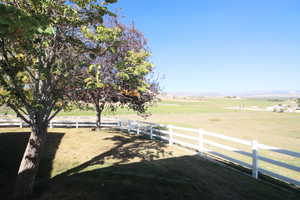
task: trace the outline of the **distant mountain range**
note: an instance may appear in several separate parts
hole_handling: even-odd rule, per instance
[[[260,91],[254,92],[256,91],[251,92],[241,93],[240,96],[251,97],[300,97],[300,90],[276,90],[272,91]]]
[[[260,98],[267,97],[300,97],[300,90],[274,90],[272,91],[258,91],[238,92],[227,92],[221,93],[223,92],[169,92],[165,93],[168,95],[177,96],[204,96],[213,97],[232,96],[236,96],[253,98],[258,97],[262,97]]]

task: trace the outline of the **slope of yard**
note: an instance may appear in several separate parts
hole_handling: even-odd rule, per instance
[[[100,133],[96,132],[91,132],[87,129],[50,129],[51,132],[48,137],[48,145],[44,153],[35,191],[35,199],[43,200],[50,199],[142,199],[228,199],[232,200],[249,199],[299,199],[299,192],[281,188],[256,180],[232,170],[210,162],[199,157],[157,141],[151,141],[146,138],[129,135],[113,130],[104,130]],[[21,156],[25,148],[25,144],[28,138],[28,129],[0,129],[0,176],[0,191],[1,199],[8,199],[13,187],[13,182]]]

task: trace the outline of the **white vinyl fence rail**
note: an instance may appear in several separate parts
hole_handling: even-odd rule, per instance
[[[259,173],[267,175],[297,186],[300,186],[300,181],[259,167],[259,161],[263,161],[271,164],[291,170],[297,173],[300,173],[300,167],[288,164],[282,161],[276,160],[259,155],[259,150],[266,150],[271,151],[296,158],[300,158],[300,153],[288,150],[261,144],[256,141],[250,141],[227,136],[216,133],[206,131],[202,129],[185,128],[171,125],[165,125],[139,121],[125,120],[120,120],[120,128],[129,132],[133,132],[137,134],[144,134],[149,135],[151,139],[158,138],[168,142],[170,145],[175,144],[198,151],[200,155],[206,154],[210,154],[240,165],[252,170],[252,176],[256,179],[258,179]],[[204,147],[208,145],[243,155],[251,158],[252,162],[251,164],[242,161],[225,155],[219,152],[214,151]],[[204,136],[208,136],[211,138],[215,138],[247,146],[251,148],[251,152],[246,151],[222,144],[209,140]],[[187,134],[179,133],[180,131],[190,132],[198,136],[191,136]],[[181,138],[193,140],[193,144],[181,140],[176,138]]]
[[[52,120],[54,121],[50,121],[49,125],[49,128],[91,128],[96,127],[96,123],[95,122],[87,121],[71,121],[67,120],[63,121],[62,120],[56,121]],[[17,127],[21,128],[25,127],[29,127],[30,126],[26,123],[22,121],[18,120],[4,120],[6,121],[0,120],[0,127]],[[119,122],[115,119],[105,119],[107,120],[103,120],[103,121],[101,124],[102,127],[115,127],[119,126]]]
[[[127,131],[129,133],[134,133],[138,135],[148,135],[152,139],[158,138],[167,142],[171,145],[176,144],[199,152],[200,155],[209,154],[213,155],[248,168],[252,170],[252,176],[257,180],[260,173],[267,175],[297,186],[300,186],[300,180],[293,179],[266,169],[259,167],[259,161],[262,161],[300,173],[300,166],[291,165],[281,161],[276,160],[259,155],[259,150],[266,150],[289,156],[296,158],[300,158],[300,153],[267,145],[260,144],[256,141],[250,141],[227,136],[216,133],[206,131],[202,129],[185,128],[171,125],[158,124],[140,121],[126,120],[109,119],[100,124],[104,127],[112,127]],[[59,128],[61,127],[78,128],[96,127],[95,122],[85,121],[77,121],[73,122],[67,121],[52,121],[48,124],[50,128]],[[205,147],[208,145],[243,155],[251,158],[252,161],[251,165],[245,162],[231,157]],[[227,141],[250,147],[253,151],[249,152],[229,146],[212,141],[206,138],[206,136]],[[28,124],[21,121],[0,121],[0,127],[28,127]],[[198,136],[191,136],[187,134],[179,133],[179,131],[190,132]],[[195,142],[192,143],[194,144],[179,140],[178,138],[188,139]]]

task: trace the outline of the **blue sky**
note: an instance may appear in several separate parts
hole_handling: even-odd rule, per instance
[[[123,9],[118,13],[124,17],[123,22],[134,21],[138,29],[144,33],[149,42],[149,46],[153,54],[152,59],[156,67],[156,73],[166,76],[161,84],[165,92],[239,92],[273,90],[300,90],[300,0],[293,0],[196,0],[120,0],[113,7]]]

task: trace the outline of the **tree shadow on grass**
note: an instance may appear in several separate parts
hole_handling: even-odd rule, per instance
[[[1,199],[7,199],[11,198],[14,187],[15,182],[17,175],[18,169],[28,141],[30,136],[30,132],[0,132],[0,191],[0,195]],[[45,147],[41,160],[37,177],[37,182],[42,180],[46,180],[50,178],[51,173],[52,169],[52,163],[64,133],[49,133],[47,137],[47,141]]]
[[[107,137],[102,140],[107,141],[113,141],[115,145],[111,149],[94,157],[88,161],[81,164],[71,169],[66,171],[55,178],[67,176],[81,171],[89,167],[92,167],[96,165],[105,165],[107,160],[113,160],[113,165],[118,165],[126,163],[134,159],[138,161],[150,161],[164,157],[168,156],[172,156],[172,152],[164,149],[168,145],[164,142],[160,141],[149,140],[144,136],[129,135],[124,133],[124,135],[116,135]],[[120,132],[111,130],[110,133],[114,134]]]
[[[250,200],[254,199],[261,200],[279,200],[284,199],[295,200],[299,198],[299,194],[283,190],[261,182],[232,170],[203,159],[198,156],[186,156],[169,158],[172,153],[165,150],[166,144],[160,141],[149,140],[143,137],[134,135],[115,135],[103,138],[104,141],[113,142],[114,146],[110,149],[79,165],[53,178],[47,190],[37,197],[38,200],[63,199],[81,199],[90,200],[99,199],[106,200],[113,199],[130,200],[137,199],[141,200],[164,199],[170,199],[175,200],[180,199],[239,200]],[[115,162],[109,167],[102,167],[111,159]],[[140,162],[129,163],[127,162],[135,158]]]
[[[281,190],[269,184],[266,184],[227,168],[225,168],[196,156],[183,156],[179,157],[169,158],[164,159],[138,162],[107,167],[54,178],[48,189],[37,199],[40,200],[63,199],[63,200],[70,199],[75,200],[79,199],[90,200],[100,199],[105,200],[135,200],[150,200],[154,199],[165,200],[187,200],[201,199],[206,200],[278,200],[286,199],[287,200],[296,200],[299,195],[290,191]]]

